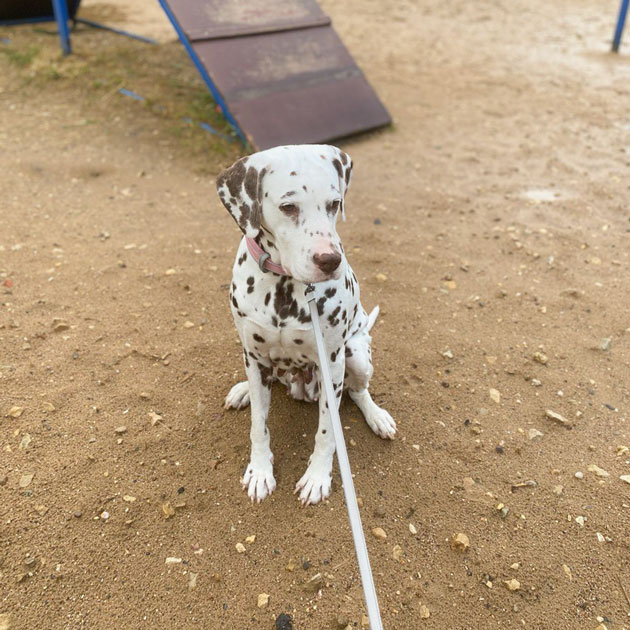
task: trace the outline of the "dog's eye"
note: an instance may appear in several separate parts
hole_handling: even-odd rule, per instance
[[[298,206],[292,203],[285,203],[280,205],[280,208],[282,212],[289,216],[296,216],[298,213]]]

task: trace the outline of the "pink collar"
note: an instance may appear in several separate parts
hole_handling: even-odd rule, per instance
[[[261,248],[253,239],[246,237],[246,243],[250,253],[261,270],[264,272],[270,271],[276,274],[288,276],[290,275],[282,266],[275,263],[270,259],[270,255]]]

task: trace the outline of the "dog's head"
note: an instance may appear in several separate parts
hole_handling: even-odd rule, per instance
[[[273,242],[280,255],[280,263],[293,278],[306,283],[338,278],[341,273],[342,247],[335,228],[338,215],[344,215],[344,200],[351,178],[352,162],[349,156],[338,148],[326,145],[294,145],[277,147],[242,158],[218,176],[217,185],[219,197],[246,236],[254,239],[262,232]]]

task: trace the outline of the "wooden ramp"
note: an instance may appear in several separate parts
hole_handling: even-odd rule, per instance
[[[260,150],[283,144],[314,143],[324,142],[390,124],[390,116],[331,26],[331,19],[323,13],[315,0],[159,0],[187,50],[224,114],[242,138]]]

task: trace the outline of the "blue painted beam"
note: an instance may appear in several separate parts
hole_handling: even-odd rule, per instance
[[[612,50],[614,52],[618,52],[620,45],[623,31],[628,11],[630,0],[622,0],[620,7],[618,18],[613,41]]]
[[[72,52],[71,48],[69,28],[68,24],[69,20],[67,5],[65,0],[52,0],[54,15],[57,23],[60,42],[63,52],[66,56]]]
[[[203,64],[192,47],[186,35],[169,7],[164,0],[159,0],[159,2],[176,31],[179,38],[210,91],[215,101],[220,108],[223,114],[241,140],[246,146],[249,144],[245,135],[229,110],[225,101],[217,88],[212,81]]]

